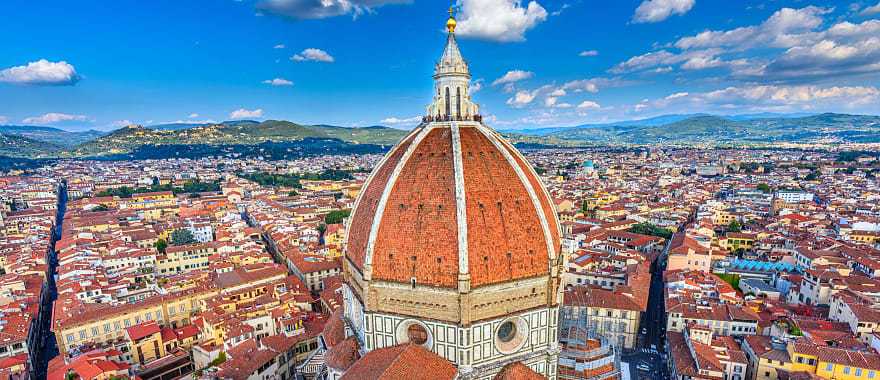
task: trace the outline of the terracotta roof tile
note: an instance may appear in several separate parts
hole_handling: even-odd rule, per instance
[[[456,369],[452,363],[419,345],[411,344],[404,344],[371,351],[349,368],[340,380],[395,380],[399,379],[416,380],[450,380],[456,377]]]

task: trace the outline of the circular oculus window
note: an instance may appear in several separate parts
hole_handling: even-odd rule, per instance
[[[512,317],[502,322],[496,330],[495,335],[495,346],[501,353],[508,354],[513,353],[519,350],[527,340],[528,329],[528,325],[526,321],[519,317]]]
[[[426,330],[420,325],[416,323],[412,323],[407,328],[407,337],[410,342],[421,345],[427,342],[428,338],[428,334]]]
[[[404,321],[397,325],[395,334],[399,343],[412,343],[428,347],[432,344],[432,338],[430,332],[424,324],[416,320],[411,320]]]

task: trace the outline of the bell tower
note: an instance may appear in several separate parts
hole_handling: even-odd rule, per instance
[[[446,46],[439,61],[435,66],[435,71],[433,77],[435,81],[433,103],[427,107],[426,121],[479,121],[478,106],[471,100],[469,92],[469,85],[471,77],[468,66],[461,54],[455,38],[455,30],[457,23],[454,16],[454,8],[450,7],[450,16],[446,24],[448,34]]]

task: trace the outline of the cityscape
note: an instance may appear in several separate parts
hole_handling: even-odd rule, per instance
[[[414,58],[389,69],[387,56],[359,66],[364,94],[349,96],[362,85],[315,68],[250,84],[265,89],[301,92],[340,106],[333,111],[287,95],[268,95],[232,82],[191,83],[156,68],[157,79],[130,78],[158,95],[177,82],[185,96],[128,105],[127,88],[99,70],[78,73],[72,63],[53,58],[17,65],[21,50],[41,54],[49,43],[17,44],[18,36],[9,37],[12,58],[0,58],[0,342],[0,379],[103,380],[335,380],[406,379],[447,380],[873,380],[880,375],[880,38],[880,2],[815,4],[780,1],[713,5],[704,0],[648,0],[599,5],[595,14],[628,28],[671,28],[655,36],[605,36],[625,48],[653,49],[597,70],[593,79],[537,83],[535,72],[510,68],[503,46],[555,46],[550,27],[582,28],[558,20],[587,11],[586,2],[558,3],[511,0],[412,1],[358,0],[267,0],[203,3],[218,21],[233,12],[248,12],[241,39],[221,43],[249,44],[251,23],[297,32],[267,49],[291,49],[294,39],[364,25],[356,40],[373,38],[368,54],[380,54],[382,40],[423,41],[408,47]],[[330,65],[348,58],[316,48],[296,49],[283,65]],[[191,6],[157,2],[117,11],[121,20],[178,6],[187,15]],[[276,108],[239,108],[220,118],[222,98],[262,100]],[[518,52],[519,67],[540,67],[557,53]],[[71,5],[49,4],[21,10],[23,21],[45,10],[48,19]],[[737,18],[727,7],[738,7],[744,24],[706,25],[701,17]],[[571,58],[604,58],[605,50],[579,50]],[[226,34],[204,20],[188,20],[209,34]],[[606,94],[607,87],[636,93],[633,101]],[[210,63],[238,71],[236,57]],[[414,82],[385,94],[374,86]],[[175,120],[184,106],[207,109]],[[310,89],[309,81],[323,75],[326,89]],[[411,89],[421,106],[408,108]],[[654,99],[657,88],[674,93]],[[218,67],[201,67],[206,78]]]

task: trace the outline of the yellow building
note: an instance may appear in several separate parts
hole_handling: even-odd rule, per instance
[[[156,321],[150,321],[127,328],[125,335],[127,339],[128,348],[131,353],[133,361],[138,364],[144,364],[165,356],[167,354],[165,345],[163,341],[161,328]]]
[[[216,249],[208,244],[200,243],[177,246],[170,246],[166,248],[165,255],[157,257],[156,264],[157,273],[160,275],[171,275],[193,271],[206,269],[210,264],[209,258],[216,253]]]
[[[850,240],[855,242],[873,245],[880,241],[880,232],[870,231],[852,231],[849,235]]]
[[[787,342],[778,339],[765,336],[747,336],[743,348],[749,358],[750,366],[750,371],[754,380],[776,380],[780,377],[780,373],[806,372],[828,380],[873,380],[877,378],[880,371],[880,355],[873,352],[850,350],[835,348],[817,344],[806,338],[801,338]]]
[[[145,209],[160,208],[177,207],[177,199],[171,191],[161,191],[159,192],[153,192],[133,194],[129,200],[121,201],[120,200],[119,207],[123,209],[127,208],[139,210]]]
[[[215,289],[194,291],[184,291],[161,296],[154,296],[139,302],[112,306],[105,304],[86,304],[85,308],[65,313],[56,303],[56,312],[53,327],[60,352],[64,354],[77,347],[88,344],[104,345],[125,340],[125,329],[152,320],[163,326],[179,327],[189,324],[193,314],[201,310],[199,301],[203,298],[212,297],[219,292]]]
[[[757,234],[750,233],[728,232],[723,239],[719,241],[721,247],[727,250],[732,251],[739,249],[749,250],[753,248],[755,243],[758,238]]]
[[[843,380],[869,380],[876,379],[880,370],[880,356],[872,352],[868,352],[852,351],[827,347],[819,347],[818,364],[816,371],[816,375],[826,379]]]

